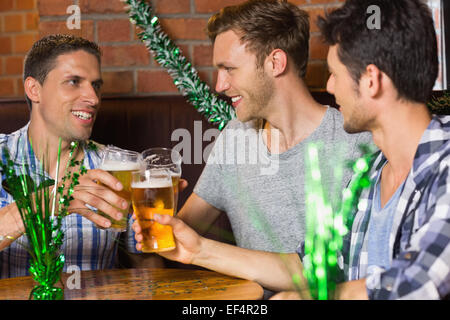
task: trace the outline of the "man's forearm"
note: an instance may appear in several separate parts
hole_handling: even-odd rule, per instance
[[[337,285],[335,295],[335,300],[368,300],[366,285],[366,279],[359,279],[361,280],[348,281]]]
[[[24,232],[24,227],[20,215],[19,211],[15,203],[13,203],[0,209],[0,251],[6,248],[16,239],[21,236]]]
[[[283,254],[259,251],[246,249],[215,241],[209,239],[203,238],[201,251],[193,261],[194,264],[228,275],[250,280],[256,281],[265,288],[276,291],[297,289],[293,282],[293,277],[299,279],[303,279],[301,262],[297,254]],[[299,287],[305,287],[304,282]]]

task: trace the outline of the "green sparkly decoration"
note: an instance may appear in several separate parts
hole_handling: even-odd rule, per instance
[[[442,96],[438,97],[433,97],[430,102],[427,103],[427,106],[432,113],[435,114],[442,115],[446,115],[450,114],[450,91],[444,91]]]
[[[338,261],[338,252],[342,249],[344,236],[348,233],[353,221],[352,213],[357,206],[362,190],[370,186],[369,172],[373,159],[373,154],[368,146],[360,146],[362,157],[353,162],[349,162],[349,166],[353,169],[354,175],[350,185],[343,190],[341,204],[334,210],[327,196],[321,180],[321,173],[319,163],[319,146],[312,143],[308,145],[306,159],[307,166],[306,185],[306,227],[307,233],[305,237],[305,255],[303,261],[304,275],[308,282],[310,293],[313,299],[324,300],[333,298],[336,285],[335,280],[339,272]]]
[[[180,54],[180,50],[170,38],[165,34],[160,25],[159,20],[155,15],[150,4],[142,0],[126,0],[125,2],[128,6],[128,12],[131,22],[135,24],[143,30],[138,36],[145,44],[154,57],[157,62],[167,70],[177,88],[198,111],[205,116],[209,123],[218,125],[220,131],[223,129],[229,120],[235,118],[234,108],[225,101],[221,99],[215,94],[211,92],[210,88],[205,82],[201,81],[196,70],[187,60],[184,56]]]
[[[81,163],[79,162],[69,161],[61,185],[57,188],[57,179],[53,180],[45,178],[45,161],[37,168],[30,169],[23,158],[19,174],[16,173],[16,166],[10,158],[8,149],[4,147],[5,163],[0,161],[0,167],[5,175],[5,185],[7,192],[11,194],[19,210],[25,230],[25,234],[28,240],[28,246],[25,247],[30,256],[30,273],[38,284],[31,290],[29,298],[37,300],[63,300],[63,288],[54,287],[59,280],[65,262],[65,258],[61,251],[64,235],[62,227],[62,220],[67,214],[74,187],[78,184],[78,173],[71,174],[68,169]],[[78,143],[72,143],[69,158],[73,157],[74,150],[78,147]],[[58,151],[57,168],[59,168],[60,161],[61,143],[60,138]],[[59,193],[59,204],[56,208],[56,193]],[[65,189],[65,184],[71,180],[69,187]],[[81,175],[87,170],[82,166]],[[53,197],[49,189],[53,186]],[[31,177],[36,177],[34,182]]]

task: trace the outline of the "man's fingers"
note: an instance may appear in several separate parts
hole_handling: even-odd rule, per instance
[[[87,219],[91,221],[98,226],[102,228],[108,228],[111,226],[111,222],[108,219],[101,216],[91,210],[90,210],[86,208],[82,209],[83,208],[79,208],[76,212]]]
[[[134,221],[132,225],[132,229],[133,229],[135,233],[141,233],[142,231],[142,230],[137,220],[135,221]]]
[[[164,225],[171,225],[173,228],[177,223],[176,219],[175,219],[171,216],[166,214],[162,215],[158,214],[153,214],[153,219],[157,222]]]
[[[90,192],[78,192],[76,195],[74,192],[74,198],[84,203],[96,208],[101,211],[115,219],[120,220],[124,215],[115,207],[108,202],[97,196],[96,196]],[[71,212],[75,212],[72,205],[69,209]]]
[[[92,180],[98,181],[110,188],[117,191],[121,191],[123,188],[123,186],[118,179],[113,176],[107,172],[103,170],[97,169],[92,169],[94,170],[89,170],[87,174],[87,177]]]
[[[95,197],[103,199],[109,203],[116,206],[116,207],[124,209],[128,208],[129,204],[126,200],[118,196],[114,191],[107,187],[97,184],[92,181],[83,181],[83,183],[75,187],[75,192],[79,191],[82,192],[87,192]],[[92,205],[91,203],[88,204]]]
[[[179,187],[179,192],[181,192],[185,189],[187,188],[188,184],[187,180],[183,179],[180,179],[179,182],[178,189]]]

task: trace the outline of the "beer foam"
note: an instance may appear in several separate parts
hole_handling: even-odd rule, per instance
[[[140,164],[135,162],[126,162],[111,160],[107,160],[98,168],[107,171],[124,171],[139,170],[140,168]]]
[[[135,189],[148,189],[153,188],[151,189],[158,188],[165,188],[172,187],[172,181],[167,179],[157,178],[155,178],[150,181],[138,182],[132,182],[131,187]]]

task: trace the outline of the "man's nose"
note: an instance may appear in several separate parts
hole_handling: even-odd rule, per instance
[[[91,84],[87,84],[83,89],[83,93],[82,98],[83,96],[83,101],[89,103],[89,105],[94,106],[98,104],[99,102],[99,94],[98,92]]]
[[[228,77],[225,70],[219,70],[218,72],[216,84],[216,91],[220,93],[224,92],[230,88],[230,83]]]

